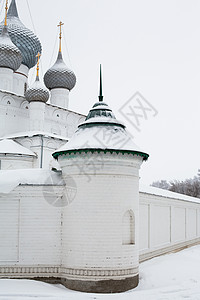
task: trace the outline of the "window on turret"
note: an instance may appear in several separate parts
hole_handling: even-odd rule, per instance
[[[122,223],[123,229],[122,227],[123,232],[122,243],[124,245],[128,245],[135,244],[135,219],[134,214],[132,210],[129,210],[124,214]]]

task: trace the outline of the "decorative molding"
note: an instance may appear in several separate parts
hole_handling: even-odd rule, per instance
[[[112,149],[106,149],[88,148],[82,148],[84,149],[65,150],[57,152],[54,153],[53,156],[56,160],[60,156],[65,155],[65,157],[68,157],[70,155],[74,156],[78,154],[79,155],[83,155],[96,153],[100,153],[107,154],[107,153],[112,154],[117,154],[117,155],[121,154],[125,156],[127,155],[138,156],[142,157],[144,159],[142,160],[147,160],[149,156],[149,155],[142,152],[129,150],[124,150],[118,149],[120,150]]]
[[[19,275],[28,274],[35,275],[44,274],[47,276],[49,276],[49,274],[59,274],[60,270],[61,269],[57,266],[18,266],[14,265],[16,266],[0,266],[0,277],[10,276],[15,276]]]
[[[64,275],[72,275],[84,277],[89,277],[93,276],[98,277],[103,277],[122,276],[127,276],[134,275],[138,273],[138,267],[135,268],[127,269],[112,270],[92,269],[79,269],[65,268],[61,268],[61,274]]]
[[[115,270],[90,269],[77,269],[67,268],[56,266],[18,266],[14,265],[16,266],[0,266],[0,278],[8,276],[8,277],[29,276],[27,275],[34,276],[48,276],[46,277],[53,276],[54,273],[57,277],[62,277],[68,275],[72,275],[84,277],[99,277],[126,276],[134,275],[138,273],[138,268],[125,269]]]

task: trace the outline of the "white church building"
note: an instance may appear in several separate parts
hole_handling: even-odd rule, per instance
[[[60,282],[70,289],[88,292],[107,293],[122,292],[138,286],[139,279],[139,262],[144,260],[189,246],[200,242],[200,199],[195,198],[151,187],[139,186],[139,171],[142,164],[150,156],[136,146],[127,132],[124,124],[117,120],[111,108],[103,100],[101,79],[99,98],[86,116],[69,110],[69,94],[76,84],[76,76],[66,65],[62,56],[61,42],[62,34],[61,30],[58,56],[56,62],[45,74],[44,79],[39,78],[39,60],[42,47],[38,37],[22,23],[19,17],[15,0],[11,1],[9,8],[7,2],[5,19],[0,25],[0,278],[22,278],[42,280],[54,283]],[[33,85],[28,86],[29,70],[36,66],[36,79]]]

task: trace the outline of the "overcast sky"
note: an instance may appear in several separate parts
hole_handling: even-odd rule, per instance
[[[200,0],[56,0],[28,0],[36,32],[43,46],[42,65],[42,71],[45,72],[56,59],[58,48],[58,42],[54,51],[55,40],[59,38],[57,25],[61,19],[65,24],[64,28],[65,42],[63,42],[63,52],[65,61],[69,67],[73,69],[77,77],[77,85],[70,94],[70,100],[69,109],[86,114],[97,99],[99,86],[99,66],[101,62],[103,69],[103,86],[104,100],[110,105],[118,119],[124,122],[134,137],[135,143],[145,152],[150,154],[149,160],[143,164],[141,171],[141,182],[147,184],[155,180],[165,179],[170,180],[176,179],[180,180],[194,176],[200,166],[200,28]],[[136,92],[140,93],[151,107],[147,114],[146,118],[140,118],[140,133],[133,127],[134,117],[129,115],[129,122],[119,111]],[[26,0],[16,0],[20,17],[23,23],[33,31],[33,28]],[[138,101],[133,99],[132,105]],[[67,52],[65,41],[68,48]]]

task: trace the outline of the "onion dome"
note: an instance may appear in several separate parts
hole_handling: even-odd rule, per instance
[[[13,69],[11,70],[16,71],[20,66],[22,62],[22,56],[20,51],[12,42],[9,36],[7,26],[4,26],[1,33],[0,38],[0,67],[3,67]]]
[[[49,97],[49,92],[44,85],[40,82],[39,77],[39,59],[40,55],[38,52],[37,58],[38,56],[37,71],[36,79],[33,85],[26,91],[25,96],[26,100],[30,102],[36,101],[38,102],[42,102],[46,103],[48,101]]]
[[[17,47],[21,52],[22,56],[22,64],[26,65],[29,69],[36,65],[37,61],[36,56],[39,51],[41,54],[41,44],[37,36],[30,30],[23,25],[19,18],[15,0],[12,0],[11,4],[8,11],[7,18],[8,32],[10,36],[12,41]],[[0,33],[3,29],[3,21],[0,26]]]
[[[49,92],[45,87],[40,81],[38,76],[37,76],[35,81],[33,85],[26,91],[25,96],[26,100],[30,102],[36,101],[41,102],[47,102],[49,98]]]
[[[63,88],[69,90],[69,91],[73,89],[76,83],[76,77],[73,71],[70,70],[63,61],[61,49],[62,33],[62,27],[65,23],[60,22],[58,26],[59,28],[60,26],[60,30],[59,41],[60,39],[59,46],[59,51],[57,59],[54,65],[45,73],[44,78],[44,82],[46,86],[48,89]]]
[[[57,88],[61,88],[68,89],[69,91],[73,89],[76,83],[76,77],[73,71],[70,70],[66,65],[63,60],[61,51],[60,53],[59,51],[57,59],[54,65],[45,73],[44,78],[44,82],[47,88],[51,90],[52,89]]]
[[[134,155],[141,156],[143,160],[147,160],[149,155],[141,151],[138,146],[136,146],[131,137],[127,131],[125,125],[121,122],[117,120],[114,114],[107,104],[103,101],[102,90],[102,82],[100,78],[100,91],[99,102],[94,104],[92,108],[89,112],[86,118],[85,122],[79,125],[77,130],[72,138],[63,146],[55,152],[53,153],[53,157],[57,159],[60,156],[67,154],[73,154],[79,152],[87,153],[88,152],[99,152],[120,153],[124,154],[126,153]]]

